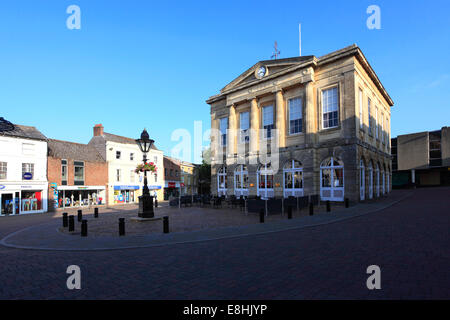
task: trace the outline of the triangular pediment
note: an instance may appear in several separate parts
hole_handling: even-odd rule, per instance
[[[280,74],[284,72],[294,68],[307,62],[314,59],[314,56],[304,56],[300,57],[281,59],[260,61],[244,72],[236,78],[221,90],[221,93],[235,89],[248,84],[255,83],[266,80],[269,76],[271,78],[275,75]],[[265,67],[266,72],[263,76],[258,78],[257,72],[261,67]]]

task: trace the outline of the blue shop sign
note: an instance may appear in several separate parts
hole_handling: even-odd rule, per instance
[[[28,173],[24,173],[23,175],[23,179],[26,180],[31,180],[33,177],[32,173],[26,172]]]
[[[4,189],[7,187],[4,185],[0,185],[0,190]]]
[[[114,186],[114,190],[138,190],[139,188],[139,186],[133,185],[122,185],[120,186]]]
[[[161,186],[157,185],[150,185],[148,186],[149,190],[157,190],[161,189]]]

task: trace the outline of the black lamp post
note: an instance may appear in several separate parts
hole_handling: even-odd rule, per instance
[[[145,218],[154,218],[153,200],[153,196],[150,195],[147,183],[147,175],[144,169],[144,181],[143,194],[139,198],[139,206],[138,217]],[[144,165],[147,161],[147,154],[155,141],[150,138],[145,128],[141,134],[140,139],[136,139],[136,143],[137,143],[140,149],[143,154],[143,159]]]

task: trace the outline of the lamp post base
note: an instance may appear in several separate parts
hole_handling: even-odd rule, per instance
[[[139,196],[139,204],[138,217],[143,218],[152,218],[154,217],[153,200],[153,196],[147,195],[141,195],[143,196]]]

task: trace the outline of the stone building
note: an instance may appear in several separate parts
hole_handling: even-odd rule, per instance
[[[428,132],[423,132],[401,135],[391,140],[392,149],[393,187],[404,187],[413,185],[422,186],[427,186],[450,185],[450,127],[444,127],[439,130]]]
[[[220,93],[209,98],[206,102],[210,105],[212,134],[211,139],[211,190],[213,194],[261,196],[266,197],[281,197],[320,194],[321,200],[342,201],[346,197],[354,201],[377,197],[391,190],[390,120],[390,108],[393,102],[358,46],[352,45],[321,57],[305,56],[284,59],[260,61],[223,88]]]
[[[106,187],[108,182],[108,166],[105,160],[93,146],[71,142],[52,139],[48,139],[48,143],[47,174],[49,182],[49,209],[72,207],[80,207],[96,205],[107,205],[108,191]]]

